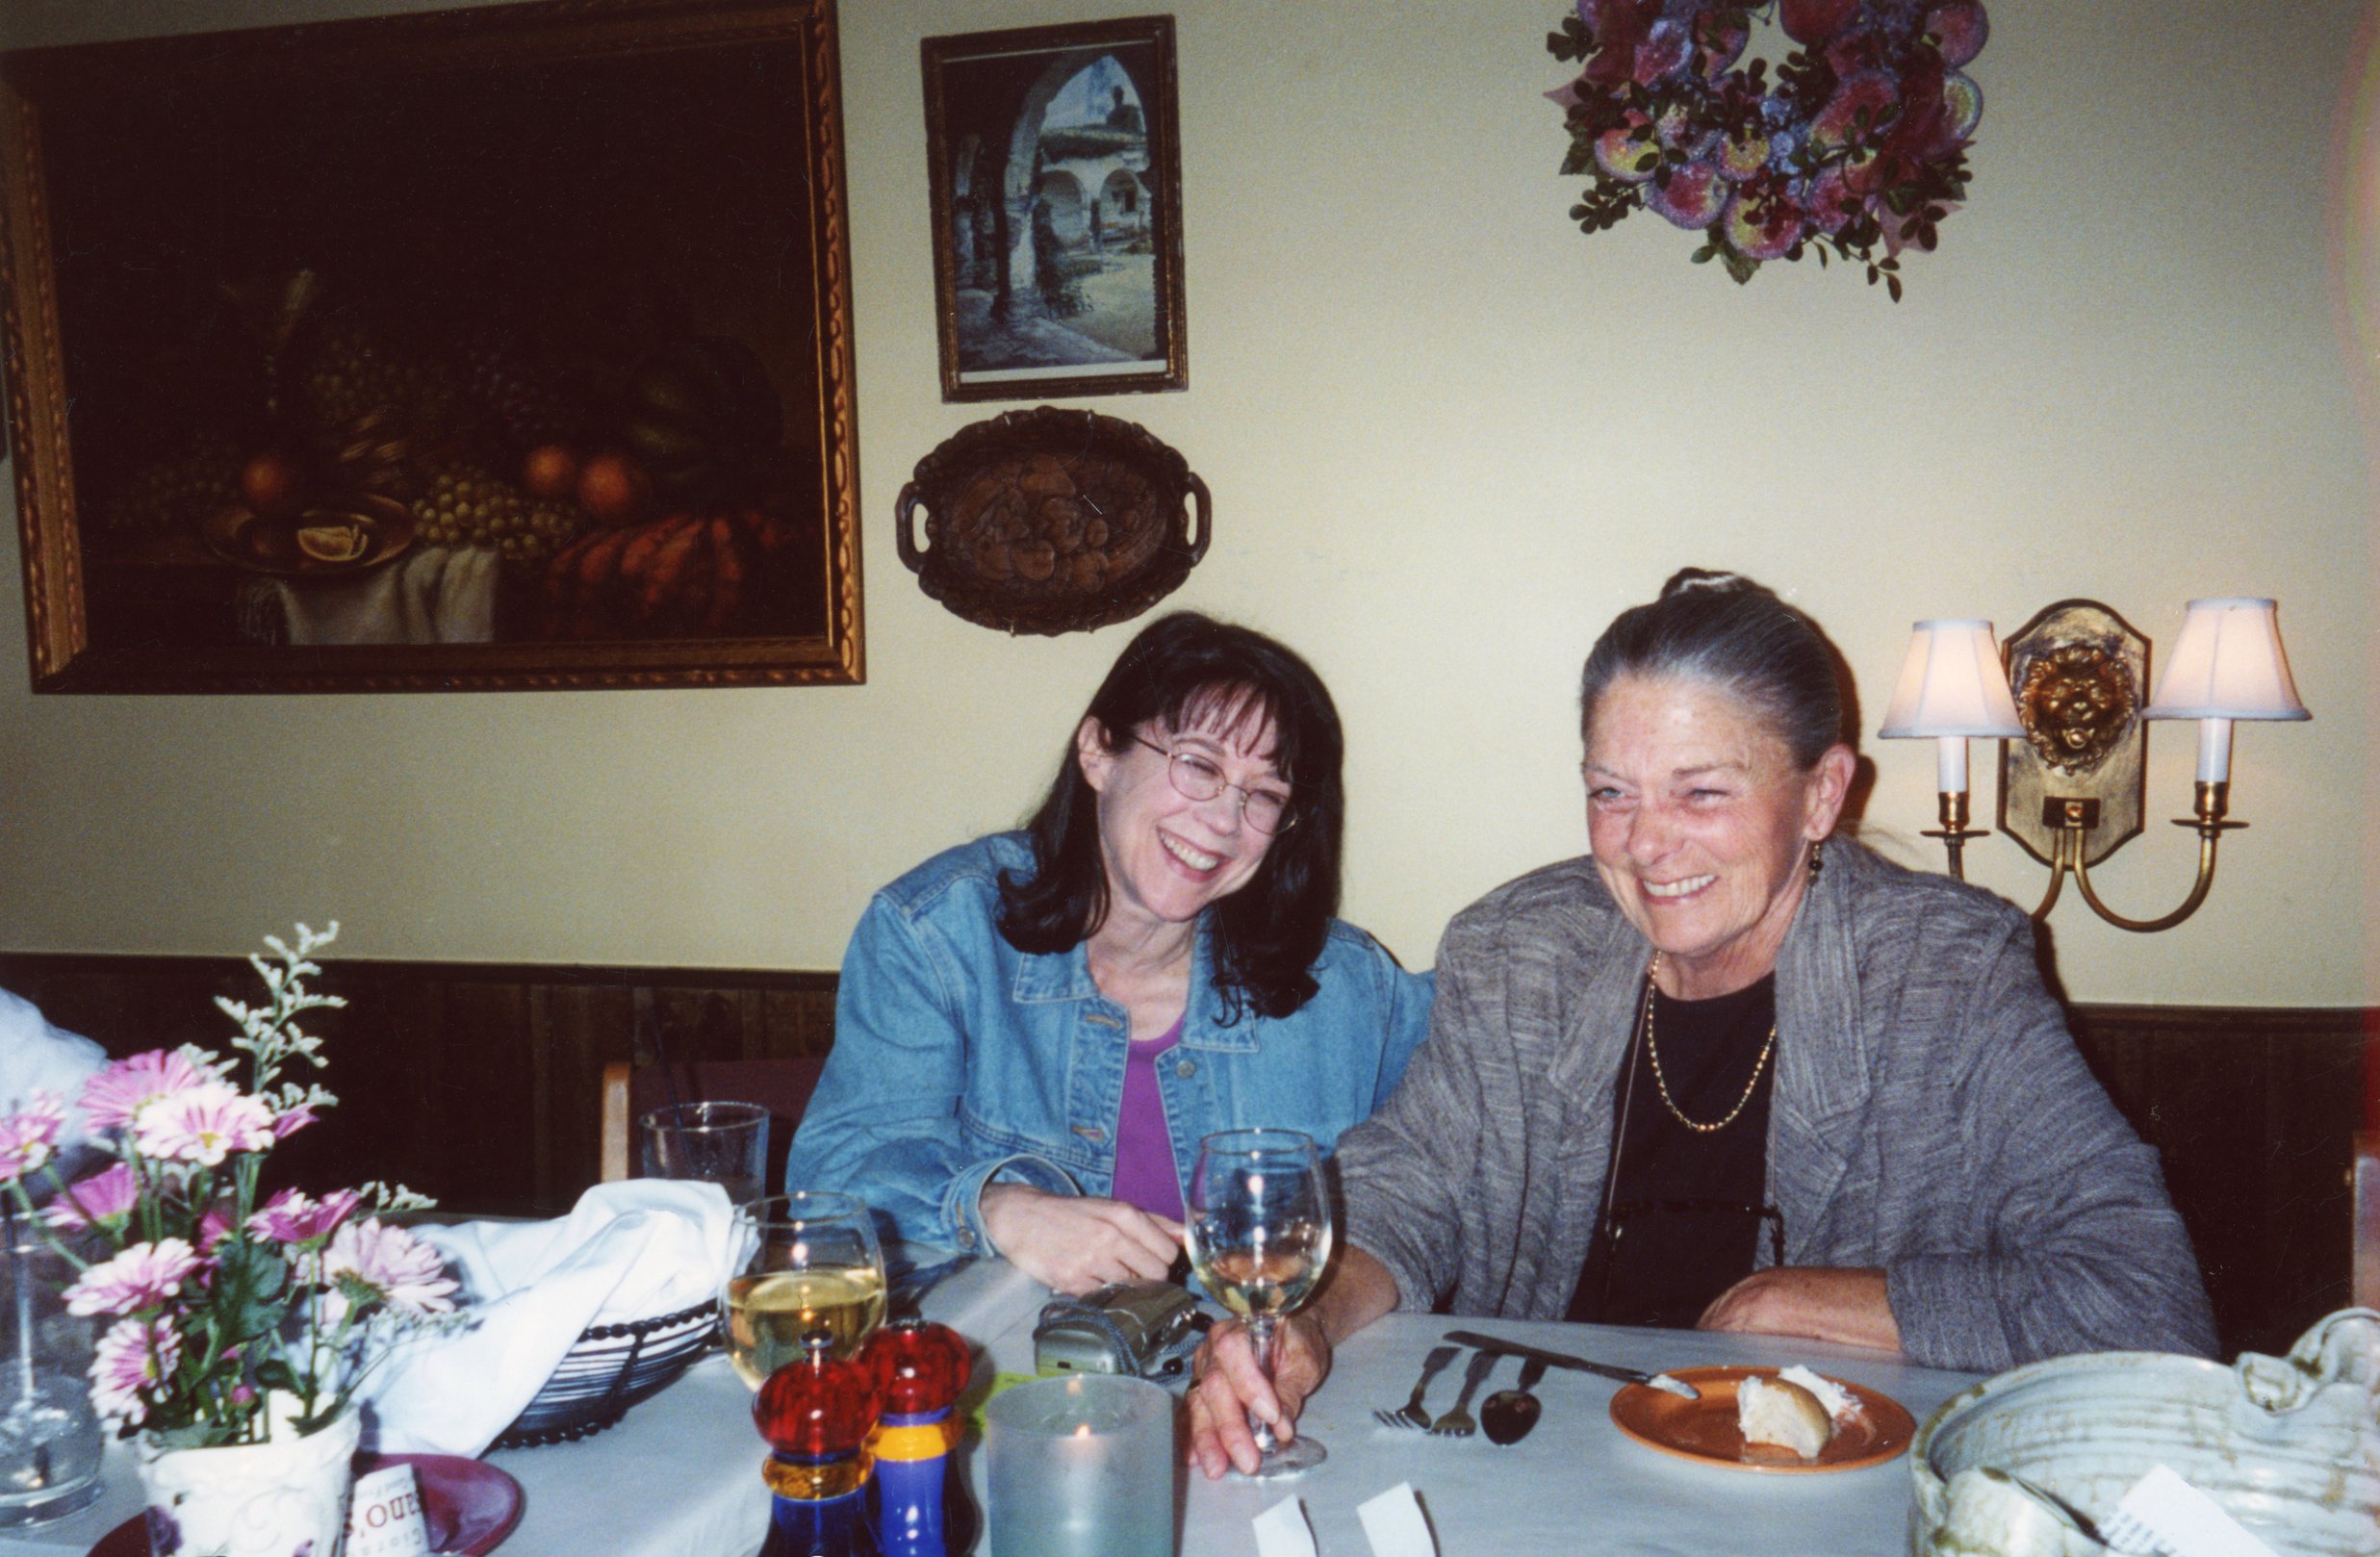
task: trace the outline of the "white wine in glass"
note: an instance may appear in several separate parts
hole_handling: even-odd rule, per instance
[[[1203,1137],[1186,1206],[1189,1245],[1194,1269],[1212,1296],[1246,1319],[1259,1367],[1271,1378],[1276,1323],[1306,1301],[1327,1267],[1333,1238],[1328,1198],[1319,1155],[1311,1137],[1292,1130],[1252,1129],[1218,1133]],[[1257,1478],[1293,1474],[1324,1462],[1326,1449],[1309,1436],[1280,1444],[1267,1425],[1252,1418],[1249,1424],[1263,1456]]]
[[[752,1202],[737,1209],[731,1238],[731,1261],[721,1299],[729,1359],[749,1387],[756,1390],[775,1369],[802,1356],[804,1335],[819,1330],[832,1337],[835,1356],[848,1359],[883,1320],[887,1284],[881,1251],[868,1207],[853,1196],[821,1192],[800,1192]]]

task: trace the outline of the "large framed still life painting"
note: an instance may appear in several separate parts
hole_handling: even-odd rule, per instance
[[[294,691],[584,688],[858,681],[862,676],[849,270],[832,0],[551,0],[533,4],[0,55],[0,293],[35,687],[60,691]]]
[[[943,395],[950,402],[1186,389],[1187,358],[1173,18],[1162,15],[927,38],[921,42]]]

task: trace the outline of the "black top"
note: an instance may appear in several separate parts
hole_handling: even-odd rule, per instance
[[[1646,1046],[1641,1001],[1638,1031],[1623,1058],[1614,1098],[1613,1152],[1603,1208],[1566,1316],[1574,1321],[1691,1328],[1713,1298],[1752,1271],[1758,1240],[1768,1235],[1758,1209],[1765,1204],[1767,1145],[1777,1058],[1770,1053],[1741,1111],[1723,1130],[1691,1131],[1664,1105]],[[1700,1124],[1726,1118],[1744,1094],[1776,1018],[1773,974],[1741,991],[1703,1001],[1679,1001],[1653,993],[1653,1044],[1676,1107]]]

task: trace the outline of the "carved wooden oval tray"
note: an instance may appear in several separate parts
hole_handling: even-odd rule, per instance
[[[1211,497],[1182,455],[1139,425],[1092,412],[1043,407],[1006,413],[962,428],[922,459],[896,500],[897,549],[926,594],[966,621],[1013,633],[1060,634],[1129,621],[1177,588],[1205,552],[1211,536]]]

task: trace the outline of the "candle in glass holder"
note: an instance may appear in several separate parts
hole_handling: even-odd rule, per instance
[[[987,1410],[989,1557],[1172,1557],[1174,1550],[1174,1411],[1172,1398],[1161,1386],[1118,1375],[1077,1374],[1022,1384],[995,1397]]]

